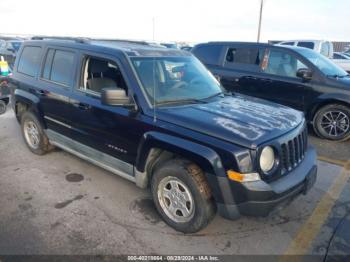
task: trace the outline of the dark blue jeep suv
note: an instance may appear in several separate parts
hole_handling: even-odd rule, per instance
[[[24,140],[31,151],[40,155],[50,151],[56,146],[136,183],[140,188],[150,187],[157,210],[168,224],[177,230],[188,233],[197,231],[205,227],[212,219],[216,210],[224,217],[234,219],[241,215],[266,215],[277,205],[282,204],[302,193],[306,193],[315,182],[317,170],[315,149],[308,145],[305,119],[302,113],[293,109],[255,98],[225,92],[217,81],[194,56],[181,50],[156,48],[143,43],[123,41],[104,41],[80,39],[39,39],[25,42],[19,52],[11,81],[13,109],[21,126]]]

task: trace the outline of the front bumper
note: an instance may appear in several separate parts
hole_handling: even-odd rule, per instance
[[[277,206],[287,203],[300,194],[306,194],[310,188],[314,185],[317,176],[316,153],[315,149],[313,147],[309,146],[304,159],[294,170],[277,180],[270,183],[267,183],[263,181],[258,181],[242,183],[237,183],[232,181],[228,181],[228,178],[221,177],[220,179],[226,179],[227,181],[219,181],[221,185],[229,183],[222,192],[226,203],[217,203],[218,211],[220,215],[228,219],[237,219],[240,215],[257,216],[266,216]]]

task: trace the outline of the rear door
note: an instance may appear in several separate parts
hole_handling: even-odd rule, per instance
[[[264,95],[259,92],[258,83],[259,85],[257,76],[261,71],[260,65],[262,64],[265,51],[265,48],[249,47],[229,46],[226,50],[223,63],[223,69],[220,73],[220,82],[227,90],[237,92],[248,95],[258,97]]]
[[[48,128],[61,134],[69,137],[71,134],[70,130],[72,123],[72,118],[70,112],[70,101],[71,89],[75,82],[74,77],[76,72],[77,52],[67,48],[58,48],[49,46],[49,47],[45,49],[45,55],[43,61],[43,66],[40,74],[38,87],[35,91],[40,98],[42,111],[43,111],[45,120]]]

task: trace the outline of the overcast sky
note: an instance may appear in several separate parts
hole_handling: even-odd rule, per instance
[[[102,37],[153,40],[153,18],[155,22],[154,36],[156,41],[179,41],[198,42],[219,40],[248,41],[256,41],[260,0],[170,0],[93,0],[0,0],[0,33],[60,35]],[[350,0],[265,0],[262,29],[262,41],[277,39],[314,39],[345,40],[350,41]]]

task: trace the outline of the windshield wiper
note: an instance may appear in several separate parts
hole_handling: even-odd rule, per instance
[[[330,75],[327,75],[327,77],[338,78],[343,78],[349,76],[349,74],[345,75],[332,74],[328,74]]]
[[[215,97],[225,95],[223,96],[232,95],[232,93],[228,92],[219,92],[205,98],[199,99],[192,99],[174,100],[168,100],[162,101],[157,103],[157,105],[161,105],[178,104],[187,104],[191,103],[193,104],[197,103],[204,104],[209,102],[206,100],[209,100]]]
[[[207,102],[200,99],[184,99],[182,100],[167,100],[159,102],[156,104],[157,106],[162,105],[181,104],[195,104],[199,103],[202,104],[207,103]]]
[[[216,93],[208,97],[201,99],[202,100],[208,100],[215,97],[223,95],[225,95],[225,93],[223,92],[219,92],[217,93]]]

